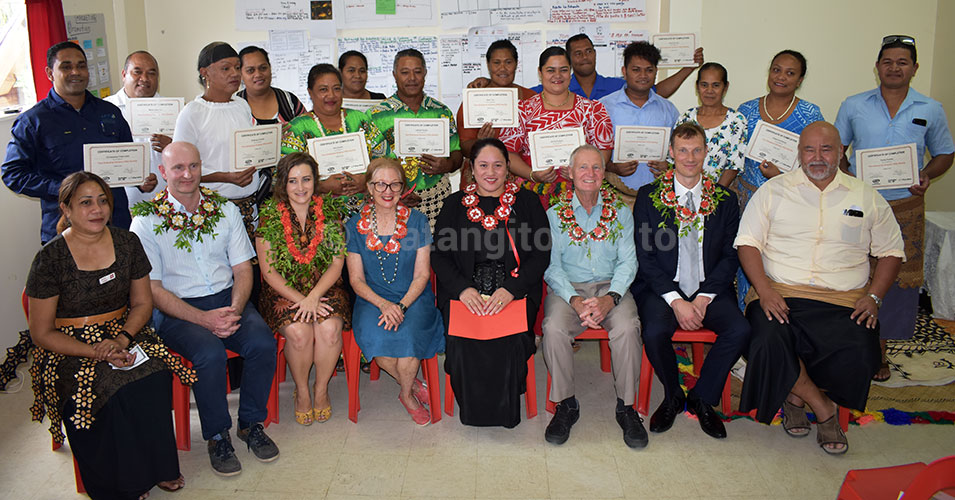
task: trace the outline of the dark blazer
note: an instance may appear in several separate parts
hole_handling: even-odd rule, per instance
[[[648,291],[660,296],[672,291],[679,291],[678,283],[673,281],[677,270],[679,246],[678,239],[678,223],[671,212],[663,228],[659,227],[664,217],[654,206],[650,196],[656,187],[656,182],[642,186],[639,190],[634,205],[635,241],[638,260],[638,271],[634,282],[631,286],[631,292],[635,298],[642,292]],[[739,265],[738,256],[733,244],[738,231],[740,215],[736,194],[718,185],[716,189],[726,194],[713,213],[704,219],[703,262],[705,279],[700,285],[699,292],[718,294],[725,293],[735,295],[734,281]]]

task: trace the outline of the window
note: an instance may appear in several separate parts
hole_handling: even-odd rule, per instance
[[[28,33],[26,19],[26,9],[23,0],[0,0],[0,110],[25,109],[33,105],[36,101],[35,90],[30,62]]]

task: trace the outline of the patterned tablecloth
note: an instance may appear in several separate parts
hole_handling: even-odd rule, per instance
[[[925,213],[926,224],[925,233],[924,262],[924,288],[932,298],[933,317],[951,320],[955,320],[955,212],[930,211]]]

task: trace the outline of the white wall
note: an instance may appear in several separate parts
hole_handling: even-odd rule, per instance
[[[931,96],[942,103],[946,111],[950,127],[955,127],[955,59],[955,32],[952,28],[955,24],[955,1],[947,0],[938,1],[935,45],[937,56],[931,72]],[[927,210],[950,211],[955,211],[955,167],[940,178],[934,180],[926,196],[926,202]],[[918,71],[922,78],[927,78],[929,74],[921,63]],[[923,59],[920,53],[919,60]]]

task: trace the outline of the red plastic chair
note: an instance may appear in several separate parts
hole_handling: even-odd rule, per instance
[[[699,377],[704,357],[703,352],[705,343],[714,343],[718,336],[711,330],[704,329],[693,331],[688,331],[679,329],[674,332],[673,342],[691,343],[691,347],[694,376]],[[640,377],[637,410],[641,415],[649,415],[648,410],[654,370],[648,359],[645,348],[643,348]],[[724,415],[729,415],[731,411],[731,396],[730,376],[728,376],[722,394],[722,410]]]
[[[86,493],[85,487],[83,483],[76,459],[74,454],[73,458],[74,474],[77,493],[82,494]],[[24,288],[21,294],[21,304],[24,315],[29,324],[29,299]],[[52,445],[52,450],[55,451],[59,449],[62,445],[54,440],[51,439]]]
[[[527,370],[525,398],[526,414],[526,419],[531,419],[537,416],[536,383],[536,373],[534,356],[530,356],[527,361]],[[444,411],[449,416],[453,416],[454,412],[455,398],[453,390],[450,384],[450,377],[446,372],[445,379],[445,388]]]
[[[851,470],[847,473],[838,496],[838,500],[928,500],[937,492],[944,490],[948,493],[955,493],[950,489],[955,488],[955,456],[949,456],[937,460],[928,465],[921,462],[895,466],[869,469]]]
[[[346,380],[348,388],[349,408],[348,412],[350,420],[357,423],[357,414],[360,409],[359,388],[360,376],[359,378],[361,351],[356,342],[352,330],[342,330],[343,346]],[[440,408],[441,403],[437,360],[436,356],[429,359],[421,360],[422,371],[429,391],[429,405],[431,412],[431,422],[436,423],[442,419]],[[372,360],[370,376],[372,380],[377,380],[380,375],[380,367]]]
[[[609,333],[604,329],[587,329],[579,335],[575,337],[575,340],[599,340],[601,371],[610,373],[612,369],[612,360],[609,345]],[[556,409],[556,403],[549,400],[549,396],[551,384],[551,377],[548,371],[547,381],[545,410],[550,413],[554,413]]]

